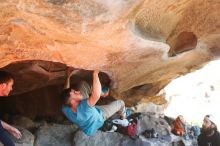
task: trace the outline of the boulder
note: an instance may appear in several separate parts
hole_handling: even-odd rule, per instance
[[[36,128],[36,124],[30,119],[26,117],[22,116],[18,116],[20,115],[13,117],[13,119],[12,123],[15,125],[22,127],[26,129],[30,129],[28,130],[35,128]]]
[[[35,138],[34,146],[71,146],[73,145],[72,141],[74,132],[77,130],[76,126],[72,125],[73,124],[69,125],[51,124],[52,125],[48,124],[50,125],[46,125],[39,128],[36,133],[36,140]]]

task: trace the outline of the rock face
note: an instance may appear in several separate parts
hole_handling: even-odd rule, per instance
[[[23,93],[35,89],[49,85],[56,84],[62,84],[64,81],[64,71],[67,65],[78,69],[89,70],[97,69],[107,74],[112,81],[112,94],[130,104],[134,104],[145,97],[154,95],[174,78],[192,71],[202,66],[209,61],[217,58],[220,54],[220,4],[218,0],[183,0],[179,1],[169,0],[131,0],[127,1],[121,0],[114,1],[106,0],[32,0],[10,0],[4,1],[0,0],[0,68],[9,71],[15,76],[16,82],[13,94]],[[131,98],[135,96],[139,98]]]
[[[71,146],[73,145],[72,140],[73,133],[76,131],[76,127],[72,125],[64,125],[52,124],[54,125],[49,125],[40,127],[37,132],[36,135],[35,144],[33,145],[38,146]]]

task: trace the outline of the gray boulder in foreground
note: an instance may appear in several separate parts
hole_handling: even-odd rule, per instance
[[[73,145],[72,142],[73,135],[77,128],[73,124],[69,125],[65,125],[53,124],[51,125],[45,125],[39,128],[36,133],[36,137],[35,141],[34,146],[71,146]]]

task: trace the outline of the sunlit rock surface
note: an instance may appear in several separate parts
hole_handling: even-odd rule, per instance
[[[112,93],[115,97],[124,99],[126,103],[134,104],[146,97],[154,95],[174,78],[192,71],[201,67],[209,61],[218,58],[220,54],[220,5],[219,0],[183,0],[179,1],[171,0],[119,0],[115,1],[109,0],[6,0],[8,1],[0,0],[0,68],[9,71],[15,76],[16,84],[12,94],[22,93],[45,86],[55,84],[62,84],[64,81],[65,70],[66,66],[71,66],[78,69],[89,70],[97,69],[108,74],[112,82],[111,84],[113,89]]]

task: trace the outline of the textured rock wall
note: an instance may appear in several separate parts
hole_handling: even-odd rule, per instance
[[[13,95],[53,84],[61,84],[64,80],[64,71],[66,66],[71,66],[79,69],[90,70],[98,69],[108,74],[112,82],[112,94],[117,98],[121,98],[130,103],[134,104],[143,99],[156,94],[167,84],[173,79],[201,67],[210,60],[217,59],[220,54],[220,4],[218,0],[183,0],[179,1],[171,0],[128,0],[130,1],[120,0],[115,1],[107,0],[18,0],[10,0],[6,1],[0,0],[0,69],[11,71],[15,75],[17,84],[14,89]]]

